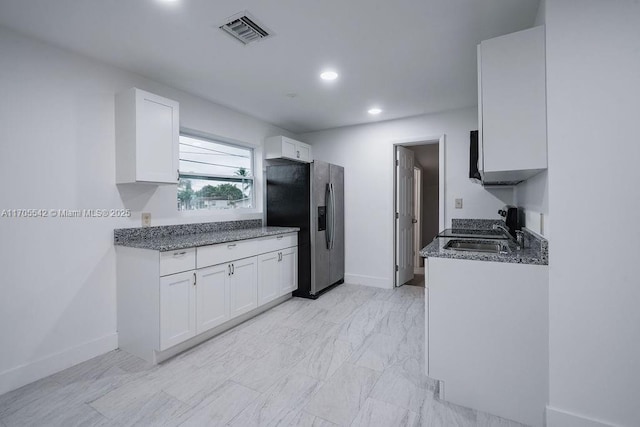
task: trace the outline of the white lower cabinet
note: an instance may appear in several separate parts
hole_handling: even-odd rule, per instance
[[[217,326],[228,320],[230,316],[229,303],[229,285],[228,264],[222,264],[197,270],[197,331],[202,332]]]
[[[231,268],[231,274],[229,275],[230,317],[235,317],[245,313],[257,307],[257,256],[236,261],[230,264]]]
[[[297,288],[297,247],[292,247],[264,254],[258,257],[258,304],[264,304],[293,291]]]
[[[427,259],[428,291],[425,307],[425,321],[427,361],[426,374],[430,377],[444,382],[440,397],[450,402],[493,414],[531,426],[543,426],[548,387],[548,266],[432,257]]]
[[[257,259],[259,280],[258,287],[258,304],[264,304],[278,297],[279,283],[279,273],[280,269],[279,256],[280,252],[276,251],[260,255]]]
[[[298,265],[298,254],[297,247],[290,247],[281,251],[280,270],[281,276],[279,281],[278,281],[280,288],[278,295],[279,296],[292,292],[297,289],[298,271],[297,269]]]
[[[219,331],[210,331],[220,326],[220,331],[233,326],[232,320],[244,315],[251,316],[251,311],[256,309],[297,289],[297,233],[266,237],[167,252],[116,246],[117,260],[118,337],[120,348],[153,363],[163,360],[170,353],[198,343],[198,339],[184,342],[201,335],[206,339]],[[241,259],[233,259],[240,254]]]
[[[160,349],[163,350],[179,343],[196,335],[196,303],[195,272],[190,271],[160,277]]]

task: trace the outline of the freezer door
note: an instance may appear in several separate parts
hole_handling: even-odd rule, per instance
[[[331,238],[330,249],[329,253],[330,259],[330,275],[329,279],[330,285],[344,279],[345,262],[344,213],[344,168],[336,165],[330,165],[330,174],[331,202],[331,228],[330,232]]]
[[[268,226],[285,226],[301,228],[298,245],[308,245],[310,240],[309,231],[311,218],[309,189],[311,177],[308,164],[291,164],[289,165],[267,166],[267,200],[266,207],[267,213],[266,218]]]
[[[329,194],[329,184],[330,172],[328,163],[317,161],[312,162],[312,184],[311,207],[313,218],[311,226],[313,258],[311,273],[312,280],[311,287],[311,293],[316,294],[333,283],[330,280],[330,252],[328,243],[329,223],[330,218],[327,205]]]

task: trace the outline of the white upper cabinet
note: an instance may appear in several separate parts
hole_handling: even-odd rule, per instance
[[[116,134],[116,180],[117,184],[139,182],[176,184],[178,180],[179,118],[179,103],[135,88],[116,94],[115,112]]]
[[[544,27],[541,26],[484,41],[478,47],[479,119],[480,141],[481,146],[479,167],[484,183],[511,182],[518,182],[528,178],[547,168],[545,45]]]
[[[309,163],[313,160],[311,146],[296,140],[283,136],[273,136],[275,137],[270,137],[265,140],[265,159],[285,159]]]

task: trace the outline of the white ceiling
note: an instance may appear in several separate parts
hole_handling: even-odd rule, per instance
[[[155,0],[0,0],[0,24],[26,34],[138,73],[157,81],[192,93],[298,133],[355,124],[410,116],[476,105],[476,45],[482,40],[533,26],[539,0],[261,0],[180,0],[172,4]],[[245,46],[217,28],[226,18],[245,9],[276,33],[274,37]],[[317,76],[325,67],[339,71],[340,78],[329,85]],[[378,117],[369,116],[366,110],[375,104],[385,110]]]

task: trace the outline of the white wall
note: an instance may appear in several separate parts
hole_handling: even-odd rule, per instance
[[[640,146],[638,134],[640,86],[640,3],[636,0],[548,0],[546,5],[548,102],[549,187],[549,209],[553,218],[550,247],[550,400],[548,411],[548,426],[640,425],[640,248],[640,213]]]
[[[421,141],[438,138],[442,134],[446,134],[445,153],[445,203],[445,225],[450,228],[451,218],[498,218],[497,210],[505,204],[514,202],[512,189],[488,191],[468,180],[469,162],[469,131],[477,128],[477,108],[468,108],[443,113],[341,128],[301,135],[302,140],[312,144],[315,158],[345,166],[345,184],[346,282],[391,288],[393,284],[393,143],[400,141]],[[464,198],[464,209],[454,209],[454,198]]]
[[[549,238],[549,230],[548,171],[543,172],[521,183],[515,187],[515,204],[525,210],[525,224],[527,228],[548,238]]]
[[[140,225],[140,211],[151,211],[153,225],[244,218],[261,218],[261,208],[246,216],[217,214],[181,215],[176,211],[176,186],[130,185],[116,187],[115,182],[114,93],[135,86],[180,101],[182,126],[254,144],[260,157],[262,139],[267,136],[288,133],[258,120],[132,74],[20,36],[0,28],[0,178],[3,182],[0,209],[65,209],[133,208],[132,220],[59,218],[0,218],[0,260],[3,293],[0,306],[0,394],[6,391],[116,347],[115,257],[112,240],[114,228]]]

